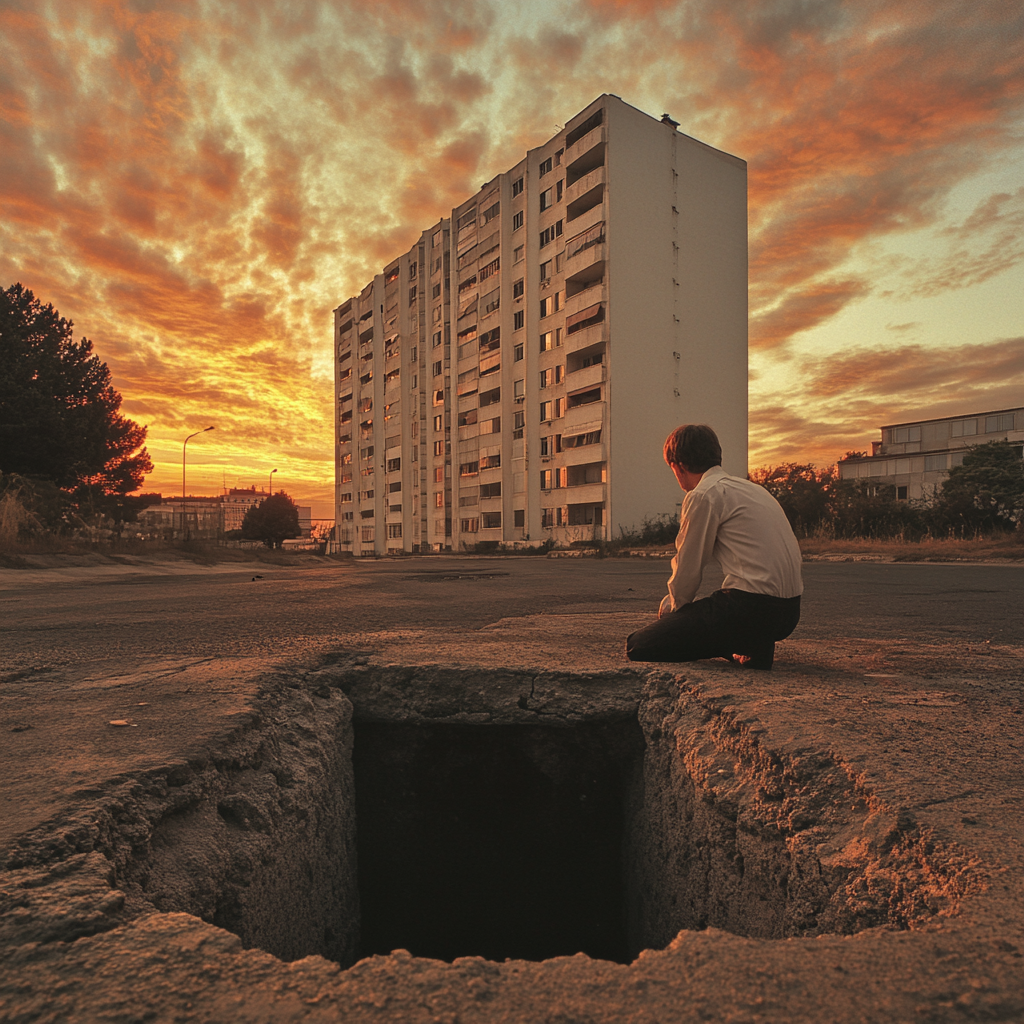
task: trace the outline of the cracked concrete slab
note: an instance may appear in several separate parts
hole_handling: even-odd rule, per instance
[[[14,672],[2,682],[0,764],[8,780],[0,854],[0,1019],[7,1021],[588,1021],[1014,1021],[1024,1019],[1024,791],[1020,644],[913,637],[807,637],[782,645],[775,672],[764,674],[711,663],[639,670],[622,659],[620,638],[646,618],[641,609],[496,618],[478,628],[422,629],[408,623],[350,632],[332,653],[282,666],[276,659],[167,658],[140,669],[125,661]],[[646,800],[634,822],[640,848],[635,884],[650,894],[646,927],[664,939],[627,964],[570,956],[541,961],[430,960],[401,951],[368,957],[345,969],[302,945],[324,934],[315,903],[295,901],[303,892],[330,893],[338,906],[355,907],[351,875],[315,873],[351,857],[355,823],[324,801],[352,785],[343,768],[353,715],[381,721],[454,723],[466,728],[637,715],[647,737]],[[707,920],[680,932],[656,908],[687,904]],[[355,941],[351,934],[330,937],[340,959]],[[301,927],[277,928],[294,904]],[[707,870],[688,875],[695,857]]]

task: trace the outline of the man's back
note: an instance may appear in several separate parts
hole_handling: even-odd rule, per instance
[[[687,495],[687,500],[706,503],[717,529],[712,555],[720,564],[725,576],[723,587],[784,598],[798,597],[803,591],[801,571],[802,558],[798,543],[783,510],[775,498],[764,488],[746,479],[728,475],[718,466],[705,473],[698,487]]]

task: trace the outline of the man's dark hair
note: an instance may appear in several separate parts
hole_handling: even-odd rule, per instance
[[[676,428],[666,440],[664,447],[664,456],[666,463],[679,465],[693,473],[702,473],[715,466],[720,466],[722,462],[722,449],[717,436],[710,426],[703,424],[688,424]]]

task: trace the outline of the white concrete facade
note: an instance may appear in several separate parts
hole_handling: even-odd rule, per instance
[[[745,476],[747,468],[747,309],[746,168],[744,162],[699,142],[606,94],[568,121],[564,129],[422,234],[415,245],[335,311],[336,457],[336,545],[355,554],[469,549],[482,541],[529,544],[611,538],[651,515],[677,511],[681,495],[661,456],[664,438],[684,422],[709,422],[721,437],[727,471]]]
[[[873,442],[871,455],[843,460],[839,464],[841,479],[862,480],[873,486],[893,486],[898,499],[930,499],[945,481],[951,468],[962,464],[964,455],[970,447],[996,441],[1007,441],[1024,445],[1024,407],[928,420],[919,420],[887,425],[881,428],[881,441]]]

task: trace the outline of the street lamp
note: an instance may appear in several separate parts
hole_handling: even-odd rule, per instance
[[[268,497],[272,492],[272,476],[279,471],[275,468],[270,473],[268,479]]]
[[[216,429],[212,424],[202,430],[189,435],[185,439],[183,445],[182,472],[182,531],[184,536],[186,529],[186,508],[185,504],[186,488],[186,451],[188,441],[202,433]]]

